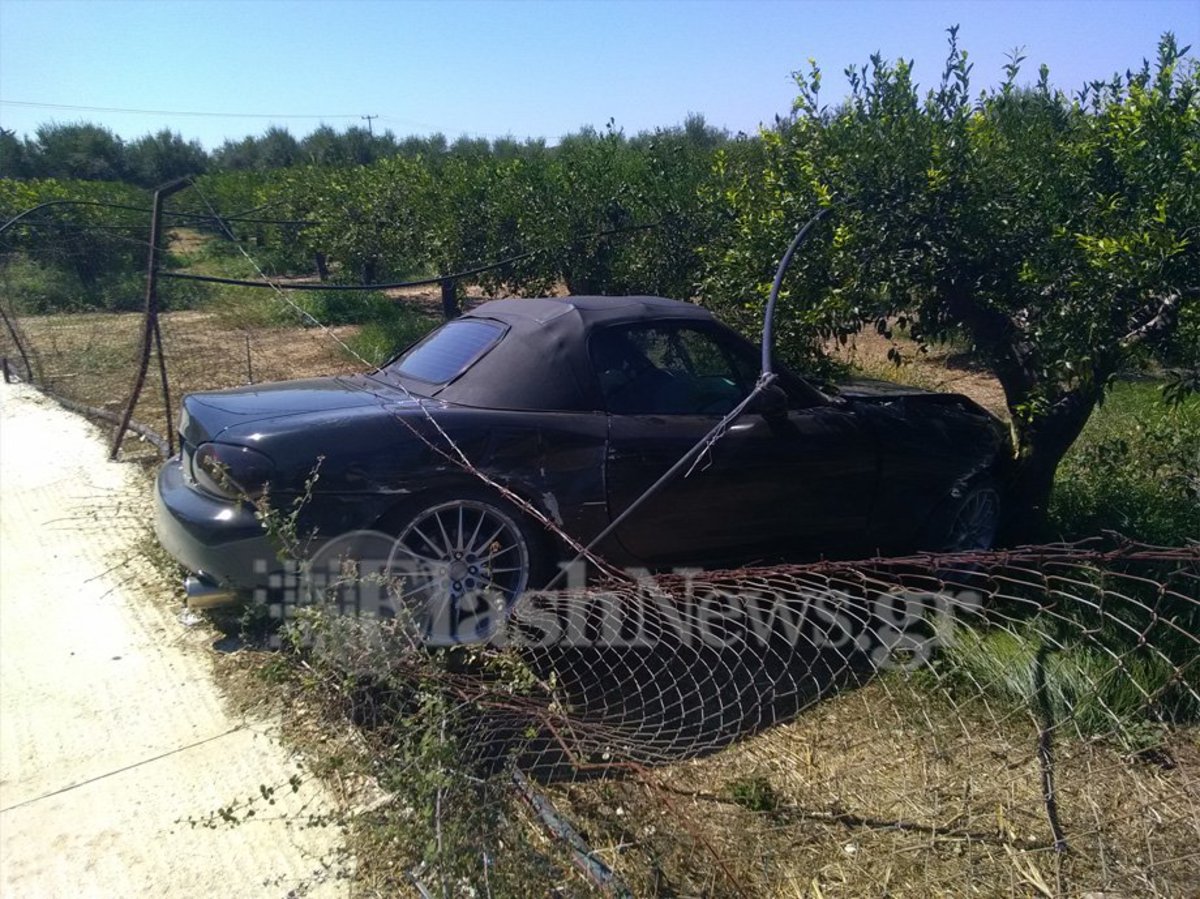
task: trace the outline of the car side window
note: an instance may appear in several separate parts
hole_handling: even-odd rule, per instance
[[[684,325],[657,324],[607,327],[594,332],[589,343],[591,359],[608,411],[617,414],[678,415],[725,415],[748,395],[752,385],[733,357],[713,334],[705,330]]]

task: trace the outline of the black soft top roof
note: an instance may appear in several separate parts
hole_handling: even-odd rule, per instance
[[[713,316],[708,310],[690,303],[654,296],[569,296],[563,297],[497,300],[485,303],[466,313],[464,317],[482,317],[515,323],[519,321],[541,324],[566,316],[568,320],[585,330],[596,324],[630,323],[652,319],[675,318],[698,320],[712,320]]]
[[[649,321],[674,320],[707,323],[715,321],[710,312],[694,304],[652,296],[613,297],[593,296],[571,296],[558,298],[503,299],[484,303],[465,314],[462,318],[494,320],[507,328],[503,338],[460,376],[440,388],[414,382],[410,384],[415,393],[435,396],[449,403],[499,409],[561,411],[592,411],[604,408],[588,356],[587,339],[593,328]]]

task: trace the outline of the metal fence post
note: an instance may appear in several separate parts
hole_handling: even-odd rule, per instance
[[[169,399],[165,363],[162,352],[161,337],[158,325],[158,300],[157,291],[158,257],[163,200],[190,184],[190,178],[181,178],[160,187],[154,192],[149,243],[144,323],[139,366],[125,411],[116,432],[109,459],[116,459],[124,436],[143,388],[153,345],[157,346],[166,404],[169,411]],[[173,424],[168,421],[167,433],[169,450],[173,453]]]
[[[26,379],[28,383],[33,383],[35,379],[33,371],[27,351],[16,326],[1,306],[0,309],[0,318],[5,325],[20,355],[26,371]]]

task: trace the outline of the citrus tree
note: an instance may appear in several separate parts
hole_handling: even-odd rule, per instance
[[[850,97],[834,110],[819,105],[821,73],[815,66],[798,77],[795,116],[763,135],[760,160],[721,172],[719,197],[733,225],[708,251],[713,271],[706,288],[711,302],[742,310],[758,308],[778,257],[798,223],[823,206],[832,206],[830,223],[791,274],[782,332],[795,338],[795,356],[819,357],[823,338],[844,338],[866,325],[908,327],[919,341],[963,336],[1002,384],[1018,451],[1011,490],[1018,525],[1034,523],[1045,508],[1057,466],[1117,373],[1169,343],[1200,300],[1200,74],[1169,34],[1160,43],[1157,66],[1089,86],[1072,98],[1050,87],[1045,66],[1035,87],[1017,87],[1021,58],[1014,53],[1001,86],[971,98],[969,64],[952,28],[949,59],[939,86],[920,94],[908,64],[873,57],[869,65],[848,70]]]

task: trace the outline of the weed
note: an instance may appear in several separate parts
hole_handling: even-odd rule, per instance
[[[780,804],[779,797],[767,778],[760,775],[748,775],[732,781],[727,788],[728,795],[733,803],[753,812],[771,812],[776,810]]]
[[[381,365],[422,337],[429,329],[430,321],[427,317],[411,313],[405,313],[385,322],[374,322],[364,325],[357,333],[349,338],[348,344],[354,353],[370,364]]]

